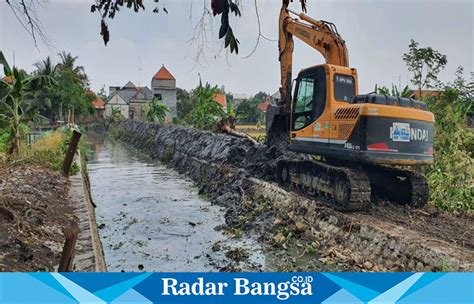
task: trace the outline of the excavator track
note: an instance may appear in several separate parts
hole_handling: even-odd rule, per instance
[[[277,161],[277,180],[279,184],[307,195],[325,198],[322,201],[331,207],[338,210],[345,211],[356,211],[367,210],[371,205],[370,179],[363,170],[345,167],[338,167],[319,161],[303,160],[299,161],[283,160]]]
[[[421,208],[428,202],[429,196],[429,188],[426,178],[422,175],[416,172],[391,167],[381,166],[367,166],[366,171],[371,182],[373,196],[399,204],[404,205],[408,205],[415,208]]]
[[[381,199],[416,208],[424,207],[428,200],[428,185],[424,176],[415,172],[390,167],[370,165],[366,166],[337,165],[321,161],[305,160],[279,160],[277,164],[276,178],[280,185],[310,197],[317,197],[324,203],[334,209],[347,212],[354,211],[362,211],[370,209],[374,200]]]

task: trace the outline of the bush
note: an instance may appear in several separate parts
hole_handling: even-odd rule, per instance
[[[40,165],[54,171],[58,171],[62,170],[63,163],[65,156],[65,154],[68,148],[72,132],[68,131],[58,131],[50,132],[45,135],[30,147],[22,149],[19,155],[12,157],[7,160],[9,165],[22,165],[26,164],[31,165]],[[79,168],[77,164],[73,163],[71,170],[71,174],[77,173]]]
[[[434,163],[426,172],[430,189],[430,200],[433,205],[452,212],[457,212],[466,211],[471,214],[474,210],[474,166],[472,155],[474,144],[474,136],[473,132],[467,129],[466,123],[468,108],[472,106],[472,99],[470,103],[459,100],[459,96],[457,91],[451,88],[447,88],[439,98],[428,101],[429,108],[435,115]]]

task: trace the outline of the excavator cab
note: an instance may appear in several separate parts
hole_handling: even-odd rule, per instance
[[[325,64],[308,68],[301,71],[296,79],[290,115],[290,142],[289,149],[296,152],[321,155],[327,158],[377,164],[416,165],[422,165],[431,163],[433,159],[433,114],[427,111],[426,105],[422,102],[407,98],[394,97],[376,94],[358,95],[357,76],[356,69]]]

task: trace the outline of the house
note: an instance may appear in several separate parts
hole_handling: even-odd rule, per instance
[[[213,97],[213,100],[221,106],[226,113],[227,111],[227,99],[225,94],[221,93],[215,93]]]
[[[109,86],[109,97],[105,106],[105,117],[111,117],[113,108],[118,109],[125,118],[142,121],[146,121],[146,109],[149,103],[156,97],[163,103],[169,107],[170,112],[166,120],[170,121],[177,116],[177,97],[176,80],[166,67],[163,65],[152,78],[151,83],[151,88],[146,86],[142,87],[138,87],[130,81],[123,86]]]
[[[162,102],[170,108],[169,117],[173,118],[177,116],[177,97],[176,80],[174,77],[164,65],[163,65],[153,77],[151,81],[151,89],[154,97],[158,98]]]
[[[153,93],[151,89],[146,86],[144,87],[138,87],[135,95],[129,99],[129,118],[133,120],[146,121],[146,113],[148,104],[153,100]]]
[[[267,96],[264,101],[260,103],[257,105],[257,109],[258,109],[263,112],[265,113],[266,112],[268,107],[270,104],[270,98],[272,97],[268,96]]]
[[[119,88],[115,87],[110,87],[109,92],[110,94],[105,106],[105,117],[112,117],[112,109],[114,108],[119,110],[123,117],[133,119],[134,114],[132,110],[132,116],[130,116],[130,109],[129,107],[130,99],[137,94],[137,89],[135,85],[130,81],[124,86]]]
[[[273,94],[268,96],[267,96],[263,102],[257,105],[257,108],[261,111],[265,113],[266,113],[267,110],[270,104],[277,104],[280,102],[281,96],[279,91],[278,91]]]
[[[95,112],[95,118],[102,119],[104,118],[105,106],[105,102],[99,96],[95,96],[97,97],[92,101],[92,107],[94,108]]]

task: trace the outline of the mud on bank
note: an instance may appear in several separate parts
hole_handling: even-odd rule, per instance
[[[363,213],[345,214],[330,209],[312,199],[285,190],[272,183],[275,161],[282,155],[303,159],[303,155],[291,154],[261,145],[255,145],[244,139],[174,126],[158,126],[129,121],[110,125],[110,134],[149,152],[152,156],[165,162],[180,172],[188,173],[199,186],[201,192],[207,194],[212,202],[226,207],[226,230],[233,232],[250,231],[257,234],[267,244],[288,250],[288,255],[283,258],[289,261],[288,270],[305,270],[291,267],[295,265],[291,252],[293,247],[306,253],[317,250],[322,258],[317,259],[324,264],[338,264],[352,270],[362,269],[375,271],[382,270],[405,271],[474,270],[474,221],[472,217],[451,215],[434,209],[428,206],[421,210],[413,210],[380,201],[372,210]]]
[[[73,219],[73,209],[68,200],[68,180],[59,174],[40,167],[18,166],[20,167],[0,167],[0,271],[53,271],[59,263],[60,255],[64,241],[62,230],[67,220]]]

